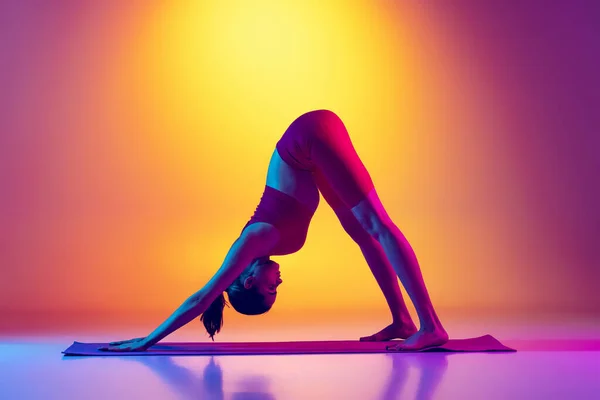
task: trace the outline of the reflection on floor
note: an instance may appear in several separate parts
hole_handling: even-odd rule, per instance
[[[255,399],[520,399],[597,399],[600,393],[600,338],[573,334],[578,338],[570,341],[551,340],[537,341],[529,336],[526,340],[504,340],[507,345],[513,345],[520,350],[516,353],[490,354],[456,354],[436,353],[328,355],[177,357],[62,357],[60,352],[71,343],[64,336],[48,336],[0,338],[0,399]]]

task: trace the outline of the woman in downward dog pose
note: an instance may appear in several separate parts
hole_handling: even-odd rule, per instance
[[[111,343],[101,351],[144,351],[199,315],[211,339],[222,328],[226,291],[230,303],[235,310],[245,315],[255,315],[267,312],[276,300],[278,286],[282,283],[278,264],[268,257],[296,253],[304,244],[311,219],[319,204],[319,191],[338,217],[344,229],[359,246],[386,300],[394,321],[376,334],[360,339],[367,341],[383,341],[399,338],[405,340],[392,348],[398,350],[417,350],[444,344],[449,338],[433,307],[416,257],[409,243],[388,215],[376,193],[371,177],[357,154],[342,120],[330,110],[316,110],[302,115],[291,124],[278,142],[269,164],[265,189],[256,211],[228,252],[220,268],[204,287],[190,297],[166,320],[146,337]],[[414,305],[420,322],[419,331],[412,321],[401,294],[397,277],[399,277]]]

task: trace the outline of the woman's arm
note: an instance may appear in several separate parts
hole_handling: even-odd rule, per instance
[[[241,235],[233,244],[219,270],[203,288],[189,297],[179,308],[147,337],[121,342],[116,342],[110,347],[102,350],[126,351],[144,350],[150,347],[181,327],[185,325],[203,313],[208,307],[243,271],[255,258],[268,255],[279,239],[279,233],[273,226],[265,223],[256,223],[247,227]]]

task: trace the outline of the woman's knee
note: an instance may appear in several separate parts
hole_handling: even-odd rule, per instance
[[[345,209],[340,209],[334,210],[345,232],[351,237],[353,241],[359,245],[361,245],[372,241],[373,239],[372,235],[368,232],[367,232],[363,226],[350,209],[343,208]]]
[[[393,231],[395,227],[394,223],[388,218],[383,218],[379,215],[375,213],[363,216],[362,218],[357,218],[361,224],[364,230],[373,238],[379,242],[393,234]]]
[[[376,193],[373,189],[366,198],[352,208],[352,213],[365,231],[372,237],[379,241],[380,241],[386,236],[392,234],[395,225],[387,213]]]

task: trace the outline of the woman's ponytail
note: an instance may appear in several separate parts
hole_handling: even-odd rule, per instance
[[[201,316],[200,319],[203,323],[208,333],[210,338],[214,341],[214,335],[220,331],[223,325],[223,311],[226,304],[227,304],[224,295],[221,293],[211,304]]]

